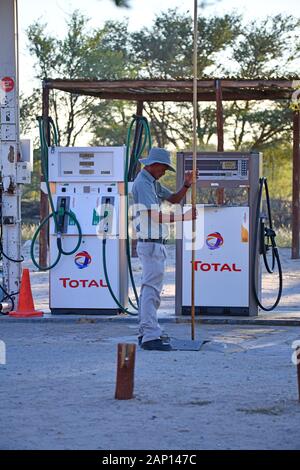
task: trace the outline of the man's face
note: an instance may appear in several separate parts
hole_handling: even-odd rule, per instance
[[[150,166],[151,168],[151,173],[156,180],[160,179],[165,174],[168,169],[168,165],[163,164],[159,163],[155,163]]]

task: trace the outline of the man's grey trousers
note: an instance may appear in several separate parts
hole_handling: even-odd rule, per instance
[[[150,242],[138,242],[137,247],[137,252],[142,265],[142,281],[139,302],[139,336],[143,336],[142,342],[158,339],[161,335],[162,331],[158,323],[157,315],[157,311],[160,305],[160,296],[163,284],[165,266],[165,262],[167,255],[166,249],[164,245],[160,243]]]

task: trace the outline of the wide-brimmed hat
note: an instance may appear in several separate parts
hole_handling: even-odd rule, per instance
[[[152,147],[147,158],[140,159],[139,161],[145,165],[150,165],[156,163],[167,165],[169,170],[176,172],[175,168],[171,165],[171,163],[170,152],[162,148],[160,148]]]

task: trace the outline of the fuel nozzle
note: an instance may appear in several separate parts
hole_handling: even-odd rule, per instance
[[[276,234],[275,230],[271,227],[266,225],[267,218],[265,214],[261,214],[260,219],[260,245],[259,250],[260,254],[266,254],[272,247],[272,249],[276,248],[276,242],[275,240]]]
[[[265,214],[261,214],[260,217],[260,231],[259,236],[260,234],[259,243],[259,254],[261,255],[265,252],[266,248],[265,239],[265,231],[266,229],[265,224],[266,218]]]
[[[272,229],[274,228],[266,227],[265,228],[265,236],[267,239],[266,248],[268,251],[271,247],[275,248],[276,246],[275,239],[276,235],[276,232]],[[271,243],[268,242],[270,241]]]
[[[103,198],[102,196],[101,206],[97,209],[98,215],[99,213],[98,226],[98,233],[102,233],[106,235],[106,234],[110,233],[112,229],[113,217],[113,210],[114,198],[110,196],[111,197],[108,197],[104,196]]]
[[[70,203],[70,197],[66,196],[59,196],[57,200],[56,219],[56,229],[57,233],[61,233],[62,234],[67,233],[68,229],[68,217],[66,213],[69,211]]]

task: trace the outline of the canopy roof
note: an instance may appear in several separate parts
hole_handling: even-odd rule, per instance
[[[43,86],[49,89],[55,89],[75,94],[94,96],[103,99],[112,99],[136,101],[153,101],[192,102],[193,98],[193,80],[162,80],[158,79],[132,80],[83,80],[77,79],[73,80],[63,79],[47,79],[43,81]],[[292,94],[298,84],[300,86],[300,79],[255,79],[251,80],[241,79],[213,79],[215,80],[198,79],[198,101],[215,101],[216,97],[216,84],[218,83],[222,90],[222,101],[249,100],[268,100],[291,99]]]

